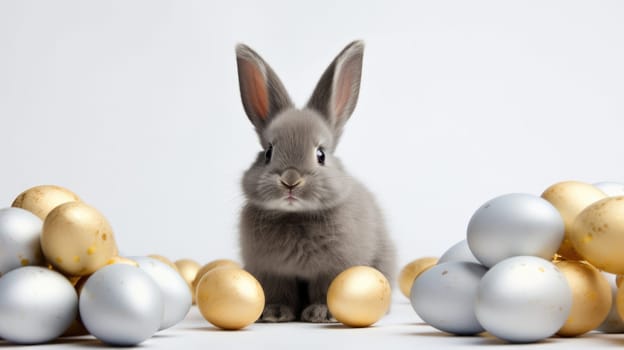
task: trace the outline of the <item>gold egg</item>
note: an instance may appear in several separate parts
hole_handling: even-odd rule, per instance
[[[59,186],[51,185],[44,185],[31,188],[19,194],[12,204],[12,207],[22,208],[31,212],[43,220],[45,220],[46,216],[57,206],[68,202],[80,201],[79,197],[69,190]]]
[[[124,257],[122,257],[115,255],[106,261],[105,265],[121,264],[125,264],[137,267],[140,265],[135,261],[131,259]]]
[[[155,254],[151,254],[147,256],[149,257],[158,260],[164,263],[176,271],[179,272],[177,267],[172,261],[165,257],[161,255]]]
[[[226,259],[219,259],[210,262],[201,267],[196,274],[195,278],[192,283],[192,290],[196,290],[199,282],[203,275],[212,270],[218,268],[227,267],[238,268],[242,267],[236,262],[232,260]]]
[[[175,265],[176,265],[180,274],[187,283],[191,291],[193,304],[197,303],[196,302],[196,298],[195,291],[193,287],[193,282],[201,266],[198,262],[190,259],[182,259],[175,261]]]
[[[218,268],[203,275],[197,286],[197,305],[202,315],[207,321],[220,328],[230,330],[241,329],[256,321],[260,316],[264,308],[265,298],[263,290],[259,282],[247,271],[237,268]]]
[[[622,247],[624,247],[624,222],[623,218],[624,208],[624,196],[612,197],[603,199],[591,205],[585,209],[577,216],[572,229],[570,238],[575,248],[584,259],[599,269],[615,274],[624,274],[624,254],[622,254]]]
[[[556,262],[556,265],[566,278],[571,289],[573,298],[572,305],[568,318],[557,334],[561,336],[571,337],[580,335],[590,331],[596,328],[604,321],[611,309],[612,297],[610,284],[603,274],[596,268],[585,262],[568,260]]]
[[[366,327],[371,325],[376,322],[385,315],[389,308],[391,300],[391,290],[389,282],[383,274],[374,268],[366,266],[354,266],[340,273],[332,282],[328,290],[327,299],[327,305],[332,315],[340,322],[351,327]]]
[[[45,219],[42,230],[41,243],[43,253],[48,261],[59,271],[67,275],[78,276],[89,275],[105,265],[117,249],[112,229],[106,219],[97,210],[82,202],[68,202],[53,209]]]
[[[576,216],[584,209],[588,206],[597,201],[607,197],[602,191],[590,184],[576,181],[565,181],[553,185],[548,188],[542,193],[542,197],[553,205],[560,213],[564,222],[565,232],[563,241],[557,253],[565,259],[574,260],[582,260],[582,256],[575,250],[574,246],[570,240],[570,232]]]
[[[439,258],[431,257],[424,257],[415,260],[411,262],[404,266],[399,275],[399,286],[402,293],[404,295],[408,298],[410,297],[410,291],[415,279],[423,272],[433,266],[437,264]]]
[[[617,310],[617,312],[620,317],[620,318],[624,320],[624,288],[620,287],[618,287],[617,293],[614,300]]]
[[[174,262],[177,267],[181,275],[188,284],[191,285],[201,267],[199,263],[193,260],[189,259],[181,259]]]

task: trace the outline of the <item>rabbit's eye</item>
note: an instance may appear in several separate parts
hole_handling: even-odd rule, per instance
[[[269,146],[265,152],[265,159],[266,163],[269,163],[271,159],[272,155],[273,146],[270,143]]]
[[[325,163],[325,153],[323,148],[322,147],[318,147],[320,148],[317,148],[316,153],[317,160],[319,164],[324,165]]]

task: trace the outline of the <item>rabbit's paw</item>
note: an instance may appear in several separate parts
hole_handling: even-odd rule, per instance
[[[294,311],[292,307],[286,305],[276,304],[270,304],[265,306],[264,310],[258,321],[259,322],[286,322],[293,321],[296,319]]]
[[[311,304],[304,309],[301,315],[301,320],[306,322],[319,323],[332,323],[336,321],[331,314],[326,304]]]

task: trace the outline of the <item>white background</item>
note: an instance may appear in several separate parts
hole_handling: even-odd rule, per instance
[[[239,187],[240,177],[260,147],[240,103],[234,53],[237,41],[251,45],[272,65],[299,106],[305,102],[329,61],[351,40],[364,39],[367,43],[360,100],[337,152],[349,170],[375,192],[383,205],[402,263],[424,255],[439,255],[449,246],[464,237],[466,224],[474,211],[489,198],[509,192],[540,193],[552,183],[572,179],[590,182],[624,180],[624,2],[616,1],[328,1],[4,1],[0,2],[0,204],[8,207],[19,192],[38,184],[56,184],[68,187],[105,214],[114,227],[121,251],[130,255],[158,253],[174,259],[189,257],[204,262],[221,257],[237,258],[237,216],[243,199]]]

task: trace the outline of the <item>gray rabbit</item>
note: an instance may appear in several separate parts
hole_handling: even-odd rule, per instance
[[[240,241],[245,268],[255,276],[263,286],[266,298],[266,306],[260,320],[266,322],[283,322],[297,320],[312,322],[334,322],[326,304],[328,286],[336,275],[351,266],[366,265],[378,268],[392,283],[395,269],[395,249],[390,239],[380,210],[372,194],[345,171],[339,159],[333,155],[345,124],[355,108],[359,92],[364,44],[359,40],[348,45],[334,60],[323,74],[305,108],[296,110],[279,79],[266,62],[250,48],[241,44],[236,47],[238,74],[242,101],[246,114],[254,126],[263,149],[243,177],[242,185],[246,200],[240,219]]]

